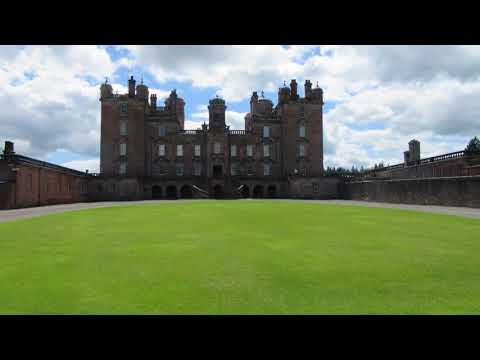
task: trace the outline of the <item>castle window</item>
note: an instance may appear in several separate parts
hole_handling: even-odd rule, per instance
[[[253,155],[253,145],[251,144],[247,144],[247,155],[248,157],[252,157]]]
[[[160,127],[159,128],[159,136],[166,136],[166,127],[162,126]]]
[[[305,144],[299,144],[298,149],[298,156],[300,157],[304,157],[305,155]]]
[[[125,120],[121,120],[120,123],[120,135],[124,136],[127,135],[127,121]]]
[[[263,129],[263,137],[265,138],[269,138],[271,135],[271,127],[269,126],[264,126]]]
[[[184,164],[182,163],[177,163],[176,166],[176,175],[179,176],[183,176],[184,174]]]
[[[300,137],[304,138],[305,136],[305,126],[299,126],[298,131],[299,129],[299,137]]]
[[[319,184],[317,183],[312,183],[313,192],[316,193],[320,192],[319,191]]]
[[[271,164],[267,163],[265,163],[264,166],[264,176],[268,176],[271,175]]]
[[[221,150],[221,143],[219,142],[215,142],[214,145],[214,153],[216,154],[220,154]]]
[[[303,106],[301,106],[299,110],[299,114],[300,120],[303,120],[305,117],[305,110]]]
[[[231,166],[231,176],[238,176],[240,171],[239,172],[240,168],[239,170],[239,164],[237,163],[232,163]]]
[[[252,165],[249,165],[247,169],[247,175],[250,176],[254,175],[254,170]]]
[[[176,155],[179,157],[183,156],[183,145],[179,144],[181,145],[177,145],[177,148]]]
[[[196,144],[194,148],[194,152],[195,156],[199,157],[200,155],[201,157],[201,146],[198,144]]]
[[[123,114],[127,114],[128,112],[128,104],[126,103],[121,103],[120,106],[120,112]]]
[[[231,155],[232,157],[236,157],[237,155],[237,145],[231,145]]]
[[[126,156],[127,154],[127,144],[125,143],[121,143],[120,146],[120,156]]]
[[[264,153],[264,157],[270,157],[270,145],[268,144],[264,144],[263,149]]]
[[[306,176],[306,168],[301,168],[300,171],[300,175],[302,176]]]
[[[165,144],[159,144],[158,147],[158,155],[161,156],[165,156]]]
[[[120,164],[119,173],[120,175],[124,175],[126,174],[127,164],[126,162],[121,162]]]
[[[201,174],[201,172],[202,168],[201,163],[196,163],[198,162],[194,163],[194,175],[196,176],[200,176]]]

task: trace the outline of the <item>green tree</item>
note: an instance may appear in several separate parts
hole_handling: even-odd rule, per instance
[[[480,141],[476,136],[470,140],[466,148],[465,149],[465,154],[468,155],[480,155]]]

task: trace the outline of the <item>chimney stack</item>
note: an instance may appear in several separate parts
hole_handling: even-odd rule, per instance
[[[306,80],[304,85],[305,93],[305,97],[306,99],[310,99],[312,96],[312,82],[311,84],[310,80]]]
[[[14,150],[14,143],[10,141],[5,141],[5,145],[3,153],[5,154],[3,155],[13,155],[15,153]]]
[[[297,100],[298,98],[297,87],[297,83],[295,79],[292,79],[290,85],[291,92],[290,93],[290,98],[293,100]]]
[[[128,81],[128,93],[129,97],[135,97],[135,86],[136,82],[133,77],[133,74],[130,79]]]
[[[151,105],[151,109],[154,111],[156,111],[157,103],[157,99],[156,94],[151,94],[150,99]]]

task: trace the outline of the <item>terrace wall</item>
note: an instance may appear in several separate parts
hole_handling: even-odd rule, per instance
[[[426,178],[414,179],[390,180],[372,180],[346,183],[342,185],[342,198],[350,200],[356,200],[413,204],[476,207],[480,207],[480,176],[467,176],[463,177]]]

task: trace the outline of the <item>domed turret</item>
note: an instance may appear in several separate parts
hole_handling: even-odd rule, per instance
[[[216,98],[210,100],[208,108],[209,112],[209,128],[219,128],[223,129],[225,126],[225,116],[226,108],[225,101],[217,96]]]
[[[290,88],[284,83],[283,87],[280,87],[278,93],[278,103],[280,104],[287,103],[290,99]]]
[[[147,86],[143,84],[143,80],[142,78],[141,84],[137,85],[136,90],[136,94],[137,98],[144,100],[147,100],[149,95],[149,91]]]
[[[312,90],[312,99],[319,102],[323,104],[323,92],[322,88],[319,87],[317,82],[317,87]]]
[[[109,83],[108,85],[107,79],[100,87],[101,99],[104,99],[113,97],[113,90],[111,85]]]

